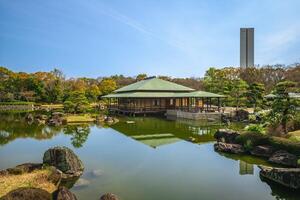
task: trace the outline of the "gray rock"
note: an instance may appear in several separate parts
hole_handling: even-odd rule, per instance
[[[228,129],[220,129],[214,134],[214,138],[219,142],[232,143],[236,143],[235,141],[237,136],[241,135],[240,134],[239,132]]]
[[[119,198],[115,195],[111,193],[107,193],[103,195],[100,197],[100,200],[119,200]]]
[[[248,121],[249,116],[249,112],[247,110],[241,109],[240,110],[236,110],[235,113],[234,119],[238,121]]]
[[[249,152],[253,155],[258,156],[265,157],[269,158],[274,152],[274,148],[272,146],[266,145],[258,145],[260,146],[256,146]]]
[[[19,188],[17,189],[12,191],[7,194],[0,199],[2,200],[51,200],[52,198],[50,193],[44,190],[36,188]]]
[[[80,178],[79,178],[74,185],[74,188],[78,188],[87,187],[90,183],[91,182],[86,179]]]
[[[53,193],[53,199],[56,200],[77,200],[76,196],[65,187],[59,187],[59,189]]]
[[[62,178],[68,178],[77,177],[83,174],[84,167],[82,162],[72,150],[66,147],[55,147],[49,149],[44,153],[43,162],[45,164],[56,167],[58,169],[64,173]]]
[[[111,117],[107,117],[106,119],[105,117],[105,122],[108,123],[114,123],[114,119]]]
[[[300,187],[300,168],[276,168],[264,166],[259,166],[261,170],[260,172],[260,176],[264,178],[268,179],[275,182],[287,187],[295,189],[299,189]]]
[[[268,161],[274,163],[283,165],[291,167],[297,167],[297,163],[298,159],[297,156],[294,155],[289,153],[288,152],[283,150],[278,150],[280,151],[277,151],[270,157]]]
[[[214,149],[217,151],[229,153],[240,154],[245,153],[245,150],[242,145],[236,144],[232,144],[219,142],[214,144]]]

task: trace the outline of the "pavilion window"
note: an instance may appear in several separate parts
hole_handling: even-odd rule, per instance
[[[160,106],[160,101],[158,99],[154,99],[153,102],[153,106]]]

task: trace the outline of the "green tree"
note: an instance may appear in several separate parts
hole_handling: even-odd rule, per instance
[[[257,83],[253,83],[251,84],[250,84],[247,90],[247,92],[246,94],[248,103],[253,106],[255,112],[257,109],[257,107],[261,106],[263,102],[263,100],[265,89],[263,84]]]
[[[289,121],[293,119],[295,115],[295,109],[297,105],[297,103],[296,99],[291,99],[289,95],[290,92],[294,91],[296,84],[295,82],[287,81],[283,81],[285,82],[280,82],[276,85],[274,94],[276,95],[276,96],[273,103],[272,104],[272,108],[270,113],[269,118],[273,125],[280,124],[282,127],[284,135],[288,133],[288,129],[287,125]]]
[[[99,88],[101,92],[101,94],[105,95],[110,93],[115,90],[116,90],[117,86],[115,80],[111,78],[105,78],[100,82],[99,87]]]
[[[245,104],[245,102],[246,98],[245,98],[248,86],[246,82],[240,79],[236,79],[227,83],[224,89],[225,94],[229,95],[228,96],[228,100],[231,101],[232,105],[236,107],[236,110],[241,106]]]
[[[147,75],[145,74],[139,74],[138,76],[137,74],[136,80],[139,81],[143,80],[147,78]]]
[[[87,111],[89,107],[89,103],[88,100],[83,92],[77,91],[73,91],[75,92],[71,92],[69,97],[64,101],[64,107],[65,111],[72,113],[81,113]]]
[[[101,93],[97,85],[96,84],[92,84],[86,92],[86,95],[90,102],[91,100],[91,102],[95,102],[99,99],[98,98]]]

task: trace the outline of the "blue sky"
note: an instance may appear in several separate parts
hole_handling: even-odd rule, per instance
[[[300,0],[171,0],[28,0],[0,0],[0,64],[14,70],[30,72],[39,71],[50,71],[55,67],[61,69],[69,77],[85,76],[90,77],[107,76],[115,74],[134,75],[141,73],[146,73],[150,75],[166,75],[177,77],[203,76],[206,70],[210,67],[239,66],[239,27],[255,27],[255,64],[288,64],[300,62]]]

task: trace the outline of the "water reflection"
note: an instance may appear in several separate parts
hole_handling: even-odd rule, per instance
[[[260,176],[261,181],[266,183],[271,189],[271,195],[275,197],[275,199],[282,200],[299,200],[300,198],[300,190],[296,190],[289,188],[285,187],[274,182],[269,181],[269,180],[264,178]]]
[[[254,168],[253,164],[250,164],[241,160],[239,162],[239,174],[242,175],[253,175],[254,173]]]
[[[110,126],[115,130],[134,139],[147,145],[154,148],[164,145],[175,143],[181,140],[191,141],[195,143],[202,143],[214,141],[213,135],[218,128],[220,128],[221,124],[209,124],[201,122],[191,124],[191,121],[180,120],[172,121],[165,120],[157,118],[145,117],[147,118],[124,118],[118,123]],[[126,123],[126,120],[134,121],[134,123]]]
[[[214,152],[212,142],[214,132],[223,125],[216,123],[208,123],[186,120],[169,121],[164,119],[154,118],[120,118],[120,122],[109,127],[103,127],[103,125],[87,124],[76,124],[60,127],[49,127],[44,125],[28,124],[24,121],[25,114],[4,115],[0,114],[0,154],[1,160],[0,167],[5,168],[16,165],[21,162],[40,161],[42,152],[51,146],[58,145],[69,145],[70,140],[74,150],[85,163],[86,172],[73,188],[76,181],[66,183],[68,187],[72,187],[79,199],[97,198],[101,192],[112,191],[118,193],[125,199],[193,199],[200,197],[204,199],[238,199],[241,195],[245,200],[256,199],[281,199],[292,200],[299,199],[300,193],[262,179],[263,183],[259,180],[257,164],[270,165],[265,160],[247,155],[236,155]],[[33,138],[37,140],[27,140],[13,141],[18,138]],[[190,141],[202,145],[191,145],[183,140]],[[125,123],[129,120],[136,122],[132,124]],[[224,184],[221,180],[227,180],[229,184]],[[49,142],[37,141],[48,139]],[[68,137],[59,137],[60,134]],[[6,146],[9,142],[13,144]]]
[[[79,148],[83,146],[83,145],[87,140],[88,136],[90,132],[90,125],[88,124],[77,124],[75,125],[68,125],[63,128],[63,133],[68,135],[72,135],[71,140],[72,145],[76,148]]]
[[[41,140],[50,139],[62,132],[67,135],[71,135],[71,143],[75,148],[79,148],[83,146],[87,139],[90,132],[90,124],[76,124],[58,127],[51,127],[46,125],[33,123],[28,124],[25,119],[26,113],[1,113],[0,118],[0,145],[5,145],[19,138],[32,138],[37,140]]]
[[[0,118],[0,145],[4,145],[9,143],[13,141],[18,138],[34,138],[38,140],[50,139],[61,131],[61,128],[55,127],[50,127],[43,125],[34,124],[30,124],[26,123],[25,118],[25,114],[27,113],[23,113],[5,114],[1,113]]]

